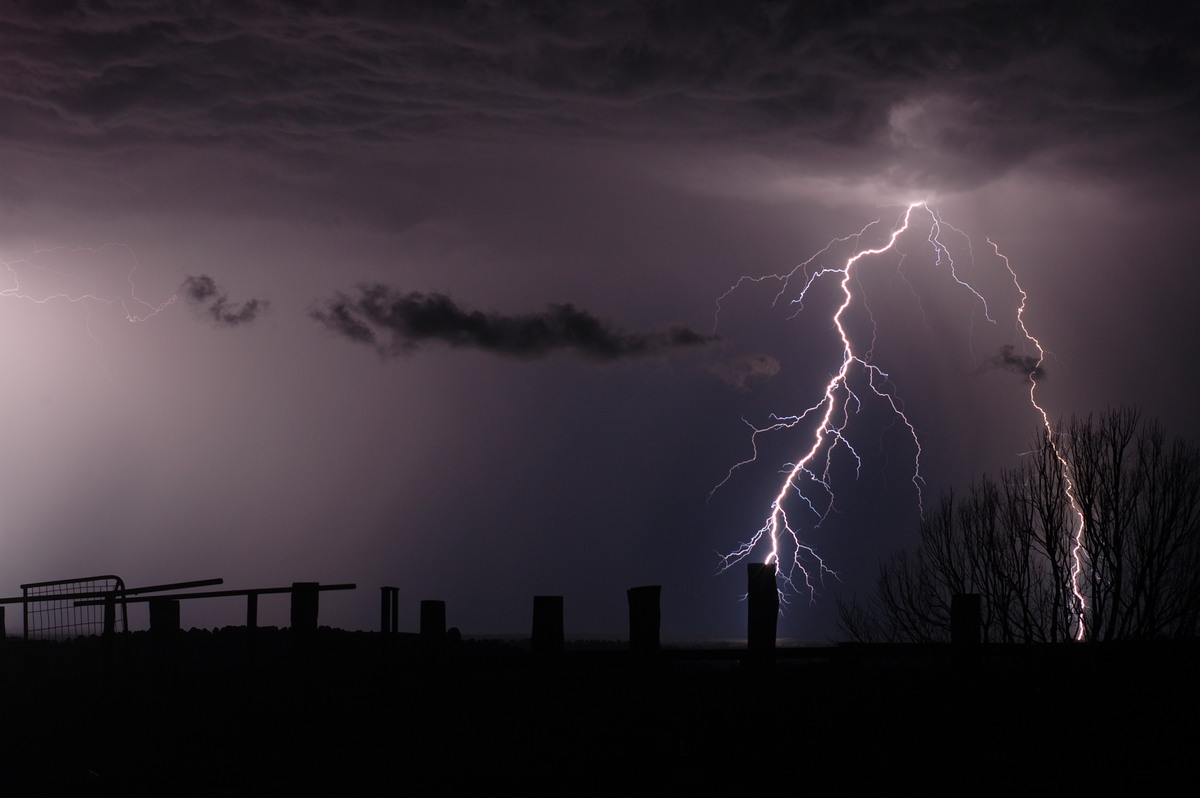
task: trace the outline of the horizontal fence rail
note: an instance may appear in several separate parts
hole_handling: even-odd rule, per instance
[[[355,583],[326,584],[298,582],[286,587],[277,587],[224,590],[137,597],[125,599],[128,603],[150,603],[196,599],[205,599],[235,597],[245,597],[247,601],[246,626],[251,629],[257,628],[258,600],[259,595],[280,594],[292,594],[292,626],[316,627],[317,609],[316,595],[320,592],[358,589]],[[98,599],[76,601],[77,606],[86,607],[105,603]]]

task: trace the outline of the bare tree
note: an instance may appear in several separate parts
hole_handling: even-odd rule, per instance
[[[1084,569],[1081,587],[1087,602],[1088,638],[1104,640],[1190,635],[1196,634],[1200,595],[1200,451],[1195,444],[1176,438],[1169,440],[1157,422],[1142,422],[1134,411],[1120,410],[1102,417],[1100,421],[1071,419],[1061,437],[1070,463],[1083,524]]]
[[[983,637],[992,642],[1049,642],[1073,639],[1082,620],[1085,639],[1104,640],[1191,636],[1200,628],[1200,447],[1177,437],[1168,441],[1159,423],[1142,420],[1136,411],[1121,408],[1097,417],[1072,418],[1061,424],[1053,439],[1042,435],[1019,467],[1002,473],[998,481],[986,477],[973,483],[961,497],[949,491],[921,526],[918,551],[894,553],[881,564],[874,597],[840,605],[843,631],[857,640],[928,641],[949,639],[951,597],[957,593],[979,593],[983,598]],[[1076,577],[1075,549],[1080,560]]]

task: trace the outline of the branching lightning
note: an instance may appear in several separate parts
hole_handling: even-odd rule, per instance
[[[0,290],[0,297],[13,297],[39,304],[63,301],[78,304],[96,303],[119,306],[128,321],[132,323],[146,320],[161,312],[177,299],[174,295],[162,303],[155,305],[139,297],[134,278],[139,266],[136,256],[128,246],[121,244],[109,243],[98,247],[86,247],[74,248],[58,247],[36,250],[31,257],[59,252],[86,252],[96,256],[109,248],[122,250],[127,254],[130,264],[124,272],[124,281],[128,286],[128,296],[101,293],[78,289],[61,288],[44,292],[43,296],[37,296],[22,285],[21,274],[23,270],[55,276],[62,282],[70,282],[69,276],[59,271],[37,264],[29,257],[0,263],[12,277],[12,285]]]
[[[835,496],[831,469],[835,453],[844,450],[860,470],[863,462],[847,431],[852,418],[862,407],[866,391],[880,399],[911,438],[915,451],[910,474],[919,512],[923,514],[922,443],[887,372],[873,362],[877,333],[873,314],[856,291],[856,272],[871,258],[897,250],[897,241],[915,225],[915,215],[929,215],[928,243],[935,255],[935,266],[947,269],[952,280],[980,307],[987,322],[996,325],[985,296],[960,275],[949,249],[942,241],[943,227],[952,230],[970,243],[966,234],[943,221],[938,213],[923,201],[907,205],[882,246],[859,248],[839,267],[813,265],[836,245],[859,241],[879,220],[850,235],[836,239],[788,273],[757,277],[743,276],[717,300],[718,321],[722,302],[744,284],[777,280],[781,286],[772,303],[777,304],[797,281],[802,285],[789,302],[800,313],[811,288],[821,280],[835,280],[841,300],[829,319],[841,343],[841,361],[813,405],[794,415],[770,415],[770,423],[762,426],[751,424],[751,456],[733,466],[713,491],[727,483],[740,468],[758,460],[760,435],[797,428],[811,430],[811,441],[798,459],[782,468],[783,476],[762,526],[735,550],[721,557],[722,571],[750,556],[757,550],[765,549],[765,563],[774,563],[784,590],[798,591],[801,580],[811,600],[815,599],[818,583],[826,577],[838,575],[803,537],[795,512],[789,512],[789,499],[798,502],[798,512],[810,516],[813,528],[820,526],[834,508]],[[1037,384],[1046,354],[1039,340],[1030,333],[1024,319],[1027,296],[1006,256],[989,240],[998,257],[1002,259],[1021,299],[1016,314],[1019,332],[1037,352],[1036,366],[1028,371],[1030,402],[1055,446],[1049,416],[1037,400]],[[1079,523],[1074,536],[1072,587],[1079,609],[1077,637],[1083,638],[1085,601],[1079,587],[1082,564],[1083,519],[1068,474],[1066,492]],[[862,303],[870,320],[871,334],[865,346],[855,341],[843,318],[854,303]],[[1054,446],[1055,453],[1067,475],[1067,462]]]
[[[35,248],[29,256],[0,263],[9,276],[8,285],[0,288],[0,298],[19,300],[39,305],[66,303],[82,306],[85,310],[85,324],[106,379],[108,374],[107,362],[100,342],[92,328],[90,308],[94,305],[117,307],[129,323],[143,322],[161,312],[177,300],[174,295],[157,305],[140,297],[134,280],[140,264],[131,248],[123,244],[107,243],[97,247],[65,247]],[[88,268],[63,269],[48,265],[48,261],[63,257],[91,262]],[[107,258],[117,254],[118,262],[112,274],[105,274],[111,270],[93,263]]]

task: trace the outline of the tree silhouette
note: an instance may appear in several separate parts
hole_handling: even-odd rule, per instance
[[[1050,642],[1074,639],[1082,612],[1086,640],[1112,640],[1194,636],[1200,627],[1200,446],[1178,437],[1168,439],[1159,422],[1143,420],[1137,411],[1124,407],[1098,416],[1072,417],[1058,426],[1053,441],[1043,434],[1019,467],[973,482],[961,497],[947,491],[921,527],[917,551],[894,553],[881,563],[875,594],[865,601],[839,602],[842,630],[854,639],[916,642],[949,640],[951,597],[957,593],[977,593],[983,597],[983,639],[992,642]],[[1081,520],[1081,572],[1073,581],[1073,551]],[[1072,507],[1066,490],[1069,475],[1079,514]],[[1076,596],[1076,584],[1086,610]]]

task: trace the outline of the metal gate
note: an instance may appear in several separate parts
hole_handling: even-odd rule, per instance
[[[127,630],[127,622],[124,581],[116,575],[99,575],[87,577],[25,584],[21,585],[23,600],[24,638],[31,639],[65,640],[81,636],[90,636]],[[92,599],[100,602],[79,606],[75,603],[85,599]]]

